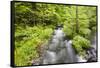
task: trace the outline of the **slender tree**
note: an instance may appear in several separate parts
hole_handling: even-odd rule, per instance
[[[79,28],[78,17],[78,6],[76,6],[76,31],[77,35],[79,32]]]

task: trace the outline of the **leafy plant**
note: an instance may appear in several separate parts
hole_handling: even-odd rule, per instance
[[[84,57],[85,49],[87,49],[91,47],[90,45],[90,41],[81,36],[78,35],[74,37],[73,40],[73,46],[78,54],[83,55]]]

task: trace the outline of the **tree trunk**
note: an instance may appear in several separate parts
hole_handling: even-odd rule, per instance
[[[78,17],[78,6],[76,6],[76,33],[79,33],[79,28]]]

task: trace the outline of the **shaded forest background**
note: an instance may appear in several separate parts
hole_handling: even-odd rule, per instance
[[[90,47],[91,43],[91,35],[93,35],[96,31],[97,24],[96,23],[96,7],[90,6],[81,6],[69,5],[53,4],[39,3],[35,3],[19,2],[15,2],[14,6],[15,10],[15,25],[14,23],[15,29],[15,53],[14,51],[15,59],[15,64],[16,66],[20,66],[31,65],[30,61],[31,62],[34,58],[34,60],[39,58],[42,51],[41,48],[42,46],[46,46],[50,39],[52,35],[54,28],[59,24],[63,24],[63,30],[67,38],[72,40],[73,42],[73,46],[77,53],[82,56],[84,57],[85,53],[86,53],[85,50]]]

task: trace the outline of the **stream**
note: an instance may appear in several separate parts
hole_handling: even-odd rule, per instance
[[[85,62],[88,61],[84,59],[77,54],[75,52],[72,46],[72,41],[70,40],[64,40],[65,35],[63,31],[62,32],[62,27],[58,26],[58,28],[54,30],[54,33],[50,41],[48,46],[49,46],[43,57],[43,64],[50,64],[65,63],[70,63],[81,62]]]
[[[42,62],[39,64],[55,64],[64,63],[68,63],[83,62],[87,62],[96,61],[97,56],[96,55],[96,51],[95,53],[96,49],[96,35],[94,35],[92,41],[91,39],[92,48],[88,49],[87,52],[87,56],[88,54],[87,58],[83,58],[77,54],[75,52],[74,48],[72,46],[72,40],[64,39],[65,35],[63,31],[61,26],[57,26],[57,28],[55,29],[51,39],[50,40],[48,44],[48,48],[44,53],[44,54],[42,58]]]

